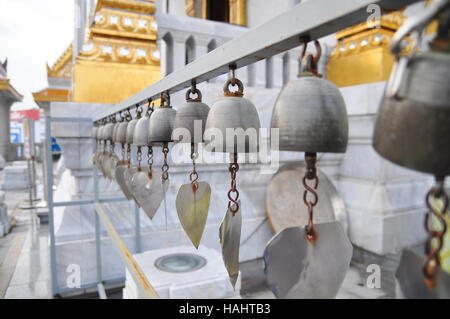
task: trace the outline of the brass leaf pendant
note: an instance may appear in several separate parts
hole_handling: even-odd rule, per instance
[[[149,178],[148,169],[137,172],[133,177],[130,185],[132,193],[139,206],[141,207],[149,218],[152,219],[156,213],[162,202],[169,186],[169,181],[162,183],[162,172],[152,172],[152,178]]]
[[[176,207],[179,219],[182,226],[194,246],[198,249],[203,232],[206,224],[210,203],[211,187],[207,182],[198,182],[196,187],[191,184],[185,184],[180,187],[176,199]]]
[[[222,255],[225,266],[229,275],[230,280],[234,288],[235,287],[239,272],[239,252],[241,232],[242,223],[241,206],[240,200],[238,202],[239,208],[233,217],[232,212],[228,209],[221,224],[219,231],[220,241],[222,249]]]

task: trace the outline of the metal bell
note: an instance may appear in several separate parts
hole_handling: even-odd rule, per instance
[[[112,141],[113,137],[113,133],[115,125],[115,123],[109,123],[105,125],[103,133],[105,135],[103,136],[105,141]]]
[[[147,146],[148,141],[149,129],[150,116],[145,116],[137,121],[134,131],[133,140],[133,145],[140,147],[143,146]]]
[[[294,151],[315,153],[320,152],[345,153],[348,141],[348,118],[344,100],[338,88],[331,82],[317,76],[312,70],[314,61],[312,56],[308,55],[302,61],[302,71],[297,79],[286,84],[278,95],[272,115],[271,128],[279,128],[279,149],[285,151]],[[319,53],[320,45],[316,44]],[[314,59],[318,60],[319,54]]]
[[[208,114],[210,110],[209,106],[201,102],[202,98],[201,92],[195,88],[191,88],[186,93],[186,103],[178,109],[174,122],[172,134],[172,139],[174,142],[191,143],[203,143],[203,135]],[[196,94],[197,98],[191,98],[190,94]],[[197,126],[200,124],[196,131],[195,127],[197,122]],[[189,136],[184,135],[189,131]]]
[[[118,129],[117,129],[115,137],[115,142],[122,144],[125,144],[126,142],[126,136],[128,124],[130,122],[126,121],[122,121],[124,122],[119,123]]]
[[[205,128],[204,139],[205,144],[210,146],[209,150],[212,152],[239,153],[254,153],[258,151],[258,141],[259,137],[260,121],[256,107],[251,101],[243,97],[243,82],[233,77],[226,82],[224,86],[224,97],[214,103],[208,115]],[[235,130],[236,134],[238,130],[245,134],[244,138],[233,138],[233,143],[227,143],[227,129]],[[232,93],[229,89],[230,85],[238,85],[238,90]],[[255,134],[246,134],[253,129]],[[217,142],[222,143],[222,145],[218,147]],[[221,136],[216,136],[215,133],[220,133]]]
[[[131,145],[133,142],[135,128],[139,119],[140,118],[136,118],[134,119],[133,119],[129,122],[128,123],[126,133],[126,143]]]
[[[160,145],[164,143],[172,142],[172,133],[174,121],[177,113],[170,105],[170,100],[165,97],[161,97],[161,106],[155,110],[153,112],[150,118],[149,125],[148,145]]]
[[[374,148],[381,156],[395,163],[408,168],[440,176],[450,175],[450,54],[448,53],[430,51],[413,57],[405,64],[398,63],[392,74],[376,120],[373,141]],[[392,90],[392,86],[396,84],[394,80],[400,81],[396,90]]]

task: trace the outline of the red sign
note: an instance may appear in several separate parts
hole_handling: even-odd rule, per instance
[[[28,118],[37,121],[40,119],[40,110],[38,109],[33,109],[29,110],[25,110],[11,111],[10,114],[10,121],[23,121],[23,119]]]

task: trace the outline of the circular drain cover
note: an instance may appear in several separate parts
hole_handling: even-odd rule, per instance
[[[155,266],[159,269],[166,272],[179,273],[188,272],[192,271],[197,270],[205,266],[207,262],[206,259],[198,255],[185,253],[178,253],[159,257],[155,262]]]

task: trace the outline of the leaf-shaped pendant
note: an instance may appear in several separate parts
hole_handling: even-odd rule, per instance
[[[291,298],[324,299],[334,298],[342,284],[350,264],[353,248],[340,223],[336,222],[315,224],[314,229],[316,236],[314,241],[307,240],[306,231],[302,226],[286,228],[274,236],[267,245],[264,252],[265,272],[267,281],[273,292],[277,298]]]
[[[396,291],[397,298],[418,299],[450,299],[450,274],[446,272],[439,266],[437,267],[435,277],[435,286],[431,288],[427,285],[424,277],[423,268],[425,258],[422,254],[418,254],[412,250],[406,248],[402,253],[399,265],[395,273]]]
[[[228,209],[221,224],[219,232],[220,241],[222,249],[222,255],[225,266],[229,275],[230,280],[234,288],[235,287],[239,272],[239,253],[241,230],[242,223],[241,206],[240,201],[238,201],[239,208],[233,217],[232,212]]]
[[[199,244],[206,224],[210,203],[211,188],[207,182],[198,182],[196,187],[191,184],[185,184],[180,187],[176,199],[176,207],[179,219],[182,226],[194,246],[198,249]]]
[[[133,196],[126,183],[125,178],[125,172],[127,169],[126,163],[123,161],[121,161],[116,168],[115,173],[115,178],[120,188],[127,199],[130,200],[134,197]]]
[[[161,178],[162,174],[161,172],[152,172],[152,179],[149,178],[148,170],[143,170],[135,174],[130,184],[132,193],[139,206],[140,206],[151,220],[154,217],[163,200],[165,192],[167,191],[169,184],[169,180],[163,183]]]
[[[108,176],[111,181],[114,180],[115,180],[115,172],[119,162],[120,162],[119,158],[115,155],[111,156],[111,167],[110,171],[109,176]]]
[[[132,166],[131,167],[127,167],[124,173],[124,177],[125,183],[128,189],[131,194],[133,199],[138,206],[141,207],[139,203],[134,196],[131,186],[131,182],[135,174],[137,174],[138,170],[138,167]]]

